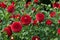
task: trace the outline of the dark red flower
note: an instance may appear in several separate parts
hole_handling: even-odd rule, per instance
[[[56,12],[51,12],[50,15],[50,17],[55,17],[56,16]]]
[[[4,31],[8,34],[6,35],[11,36],[12,35],[11,26],[7,26],[9,27],[4,28]]]
[[[13,13],[15,9],[14,5],[10,5],[9,7],[8,5],[7,11],[11,13]]]
[[[36,25],[37,24],[37,20],[33,20],[33,25]]]
[[[15,18],[15,14],[13,14],[9,17],[11,18]]]
[[[32,2],[27,2],[28,7],[31,3]]]
[[[60,20],[58,20],[58,24],[60,24]]]
[[[32,2],[28,2],[24,5],[26,9],[27,7],[28,9],[28,7],[31,3]]]
[[[5,3],[1,2],[0,5],[0,7],[5,8],[7,7]]]
[[[20,32],[22,30],[22,26],[20,22],[13,22],[11,28],[12,31],[15,32]]]
[[[39,36],[34,36],[33,35],[32,40],[40,40]]]
[[[35,3],[38,3],[39,0],[34,0]]]
[[[27,15],[23,15],[21,18],[21,23],[25,25],[29,25],[31,22],[31,17],[30,16],[26,14]]]
[[[32,10],[35,11],[37,10],[33,7]]]
[[[58,8],[59,4],[59,3],[56,2],[52,4],[53,8]]]
[[[57,33],[60,34],[60,28],[58,28]]]
[[[47,20],[46,23],[47,25],[51,25],[52,23],[52,21],[51,20]]]
[[[9,17],[12,18],[16,19],[20,18],[20,14],[15,14],[17,15],[13,14]]]
[[[37,13],[36,16],[36,20],[40,22],[42,22],[43,21],[45,17],[43,13]]]
[[[3,20],[0,20],[0,24],[2,21]]]
[[[15,16],[15,20],[16,19],[20,18],[20,14],[16,14]]]

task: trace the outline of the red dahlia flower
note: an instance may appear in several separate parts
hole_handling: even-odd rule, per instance
[[[31,22],[31,17],[28,15],[23,15],[21,18],[21,23],[25,25],[29,25]]]
[[[22,26],[20,22],[13,22],[11,28],[12,31],[15,32],[20,32],[22,30]]]
[[[40,40],[39,36],[34,36],[33,35],[32,40]]]
[[[10,5],[9,7],[8,5],[7,11],[11,13],[13,13],[15,9],[14,6],[15,5]]]
[[[0,7],[5,8],[7,7],[5,3],[1,2],[0,5]]]
[[[38,3],[39,0],[34,0],[35,3]]]
[[[36,16],[36,20],[40,22],[42,22],[43,21],[45,17],[43,13],[37,13]]]
[[[60,34],[60,28],[58,28],[57,33]]]
[[[51,12],[50,15],[50,17],[55,17],[56,16],[56,12]]]
[[[9,27],[4,28],[4,31],[8,34],[6,35],[11,36],[12,35],[11,26],[7,26]]]
[[[51,20],[47,20],[46,23],[47,25],[51,25],[52,23],[52,21]]]

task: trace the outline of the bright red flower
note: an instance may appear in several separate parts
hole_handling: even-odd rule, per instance
[[[44,20],[45,16],[43,13],[37,13],[36,16],[36,20],[40,22],[42,22]]]
[[[55,17],[56,16],[56,12],[51,12],[50,15],[50,17]]]
[[[14,5],[10,5],[9,7],[8,5],[7,11],[11,13],[13,13],[15,9]]]
[[[55,2],[57,3],[54,3],[52,4],[53,8],[58,8],[59,4],[60,3]]]
[[[37,20],[33,20],[33,25],[36,25],[37,24]]]
[[[7,26],[9,27],[4,28],[4,31],[8,34],[6,35],[11,36],[12,35],[11,26]]]
[[[39,0],[34,0],[35,3],[38,3]]]
[[[30,16],[26,14],[27,15],[23,15],[21,18],[21,23],[25,25],[29,25],[31,22],[31,17]]]
[[[34,36],[33,35],[32,40],[40,40],[39,36]]]
[[[0,5],[0,7],[5,8],[7,7],[5,3],[1,2]]]
[[[58,28],[57,33],[60,34],[60,28]]]
[[[60,24],[60,20],[58,20],[58,24]]]
[[[22,26],[20,22],[13,22],[11,28],[12,31],[15,32],[20,32],[22,30]]]
[[[51,20],[47,20],[46,23],[47,25],[51,25],[52,23],[52,21]]]

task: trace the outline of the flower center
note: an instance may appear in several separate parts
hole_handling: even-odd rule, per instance
[[[38,40],[38,38],[35,39]]]

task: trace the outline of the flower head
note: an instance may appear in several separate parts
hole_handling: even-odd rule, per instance
[[[47,20],[46,23],[47,25],[51,25],[52,23],[52,21],[51,20]]]
[[[13,22],[11,26],[11,30],[14,32],[20,32],[22,30],[22,26],[20,22]]]
[[[7,26],[9,27],[4,28],[4,31],[8,34],[6,35],[11,36],[12,35],[11,26]]]
[[[43,13],[37,13],[36,16],[36,20],[40,22],[42,22],[44,20],[45,16]]]
[[[32,40],[40,40],[39,36],[34,36],[33,35]]]
[[[21,18],[21,23],[25,25],[29,25],[31,22],[31,17],[30,16],[26,14],[27,15],[23,15]]]

